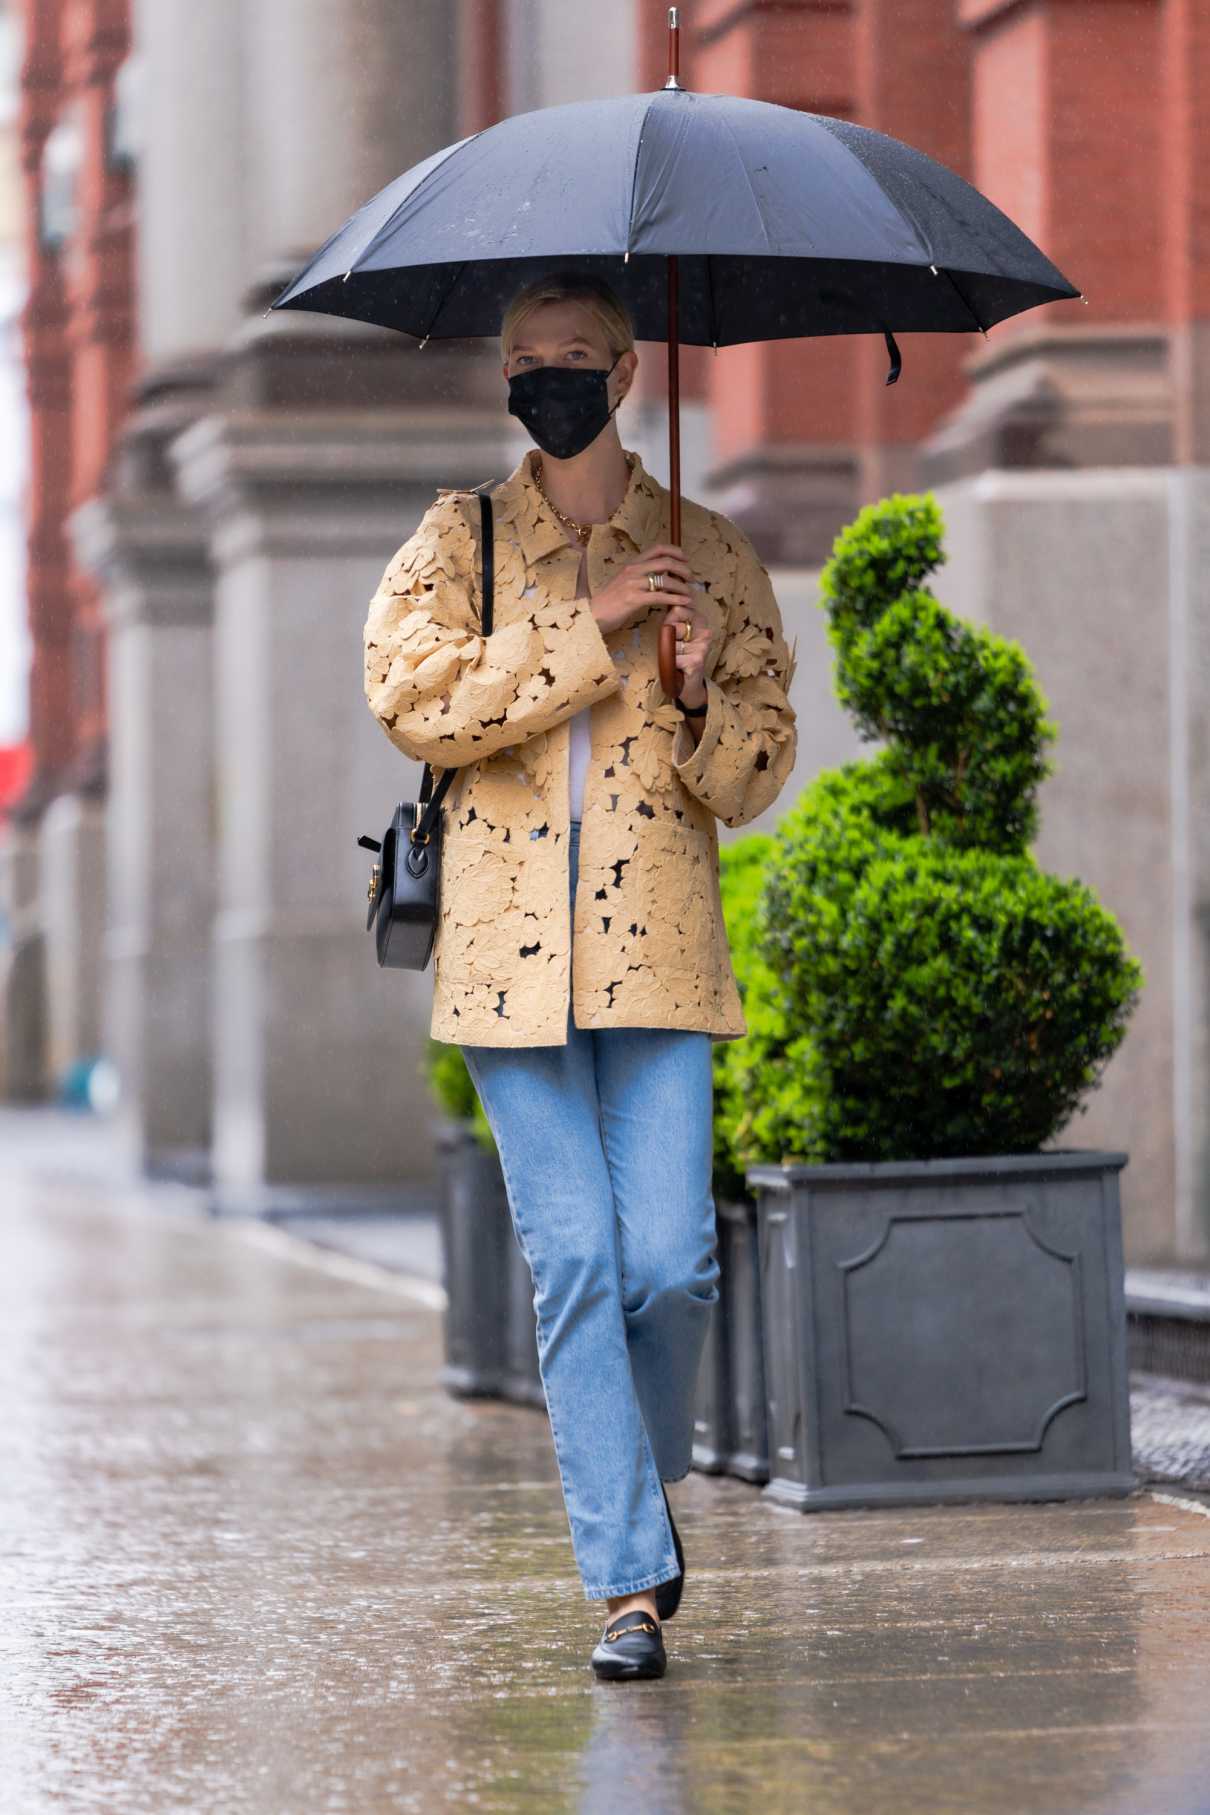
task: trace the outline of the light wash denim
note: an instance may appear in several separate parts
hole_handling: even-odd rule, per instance
[[[697,1375],[712,1305],[718,1300],[717,1228],[712,1190],[712,1040],[707,1032],[638,1028],[580,1030],[569,1013],[567,1044],[513,1048],[461,1047],[497,1143],[515,1232],[533,1279],[540,1370],[575,1558],[588,1600],[645,1590],[679,1573],[660,1481],[681,1480],[690,1468]],[[572,820],[569,853],[572,904],[576,894],[580,824]]]

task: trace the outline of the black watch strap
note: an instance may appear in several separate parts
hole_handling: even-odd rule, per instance
[[[708,711],[708,701],[697,707],[686,706],[678,695],[676,702],[679,709],[685,716],[697,717],[706,715]]]

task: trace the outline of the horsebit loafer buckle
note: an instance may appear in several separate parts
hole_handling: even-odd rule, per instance
[[[655,1623],[648,1621],[640,1625],[634,1625],[624,1628],[607,1629],[603,1638],[608,1642],[635,1632],[645,1632],[656,1633],[659,1629]]]

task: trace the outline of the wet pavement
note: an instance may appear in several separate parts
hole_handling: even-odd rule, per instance
[[[0,1326],[6,1387],[0,1536],[1,1810],[283,1815],[416,1809],[888,1812],[1202,1814],[1210,1811],[1210,1507],[1203,1496],[1149,1487],[1124,1500],[805,1514],[771,1506],[748,1484],[693,1474],[670,1490],[690,1564],[682,1610],[665,1626],[670,1669],[659,1682],[599,1684],[587,1666],[603,1606],[585,1601],[574,1567],[545,1414],[522,1406],[452,1400],[435,1385],[441,1343],[440,1290],[255,1221],[199,1218],[190,1192],[125,1186],[82,1165],[49,1172],[19,1143],[0,1160]]]

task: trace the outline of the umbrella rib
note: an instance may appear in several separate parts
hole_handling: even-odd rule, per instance
[[[962,291],[956,280],[947,268],[933,265],[932,268],[937,271],[947,279],[979,329],[986,337],[987,329],[979,318],[971,303]]]
[[[624,262],[629,260],[634,217],[635,194],[637,187],[637,172],[644,130],[648,116],[654,104],[654,96],[648,102],[642,117],[636,146],[632,176],[631,196],[629,201]]]
[[[731,137],[735,146],[740,167],[749,190],[765,242],[766,250],[772,255],[768,232],[758,198],[750,180],[734,130],[724,111],[720,110],[719,116]]]
[[[981,333],[986,337],[987,331],[970,302],[946,267],[937,265],[930,238],[912,210],[905,202],[890,193],[865,158],[839,134],[831,133],[832,137],[855,163],[867,174],[896,213],[911,229],[929,261],[929,268],[936,275],[944,276]],[[883,333],[890,333],[884,325]],[[936,195],[931,187],[928,193]]]
[[[457,282],[466,268],[466,260],[459,264],[441,296],[436,308],[423,337],[420,341],[417,351],[422,350],[427,343],[430,337],[442,310]]]
[[[434,177],[457,152],[462,150],[480,136],[484,128],[449,148],[449,154],[431,169],[420,183],[406,195],[360,250],[344,273],[345,281],[354,272],[359,264],[391,229],[406,206],[420,194],[429,180]]]
[[[844,135],[831,129],[833,125],[843,124],[830,116],[814,115],[814,119],[820,122],[830,138],[873,184],[881,197],[912,232],[923,254],[935,270],[935,258],[930,237],[907,203],[892,194],[879,178],[875,170],[856,144],[851,143]]]

